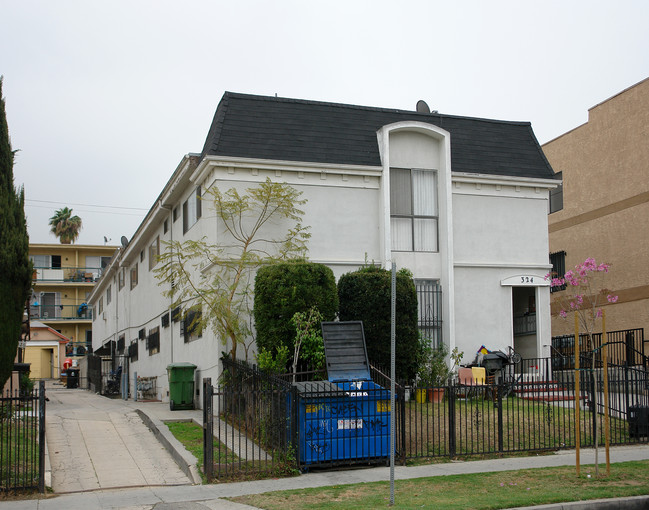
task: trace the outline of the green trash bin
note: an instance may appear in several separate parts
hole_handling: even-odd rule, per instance
[[[194,402],[193,398],[194,390],[194,372],[197,367],[193,364],[186,362],[168,364],[167,369],[169,382],[170,410],[190,409],[194,409]]]

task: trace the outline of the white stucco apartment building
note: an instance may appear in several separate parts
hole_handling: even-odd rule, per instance
[[[219,226],[209,203],[199,199],[210,187],[246,189],[266,179],[287,183],[302,192],[306,202],[303,223],[310,226],[309,259],[330,266],[337,277],[370,261],[389,268],[392,262],[411,270],[419,288],[441,288],[441,304],[433,310],[420,303],[422,326],[435,323],[437,339],[464,352],[468,362],[482,345],[493,351],[513,346],[525,357],[549,356],[550,335],[550,292],[544,277],[550,271],[547,221],[549,192],[557,183],[529,124],[408,111],[239,94],[224,93],[201,153],[185,155],[128,245],[119,250],[89,300],[94,308],[93,341],[94,351],[130,353],[130,371],[146,377],[157,377],[158,397],[167,399],[166,365],[187,360],[198,366],[197,377],[219,377],[221,352],[226,349],[210,330],[198,338],[185,338],[152,271],[163,241],[206,238],[211,242],[219,241]]]

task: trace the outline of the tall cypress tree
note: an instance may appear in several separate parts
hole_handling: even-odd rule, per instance
[[[31,284],[31,264],[28,257],[29,243],[24,208],[24,189],[15,190],[13,171],[14,153],[11,148],[6,117],[5,104],[2,92],[2,77],[0,77],[0,389],[11,375],[20,336],[24,310]]]

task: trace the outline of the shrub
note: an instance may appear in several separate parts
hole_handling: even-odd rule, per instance
[[[322,264],[301,261],[299,262],[279,263],[259,268],[255,280],[254,316],[258,350],[275,353],[280,346],[285,346],[292,354],[296,332],[291,320],[297,312],[306,312],[315,306],[325,321],[335,320],[338,307],[338,297],[334,275],[330,268]]]
[[[341,276],[338,285],[340,307],[339,316],[341,321],[358,320],[363,321],[368,356],[371,361],[385,367],[390,366],[391,298],[391,271],[372,265]],[[398,379],[412,381],[417,373],[418,363],[421,358],[417,319],[417,296],[411,273],[403,268],[397,273],[396,290],[396,375]]]

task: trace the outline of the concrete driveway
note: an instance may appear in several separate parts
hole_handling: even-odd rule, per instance
[[[173,485],[189,485],[191,482],[133,408],[118,399],[109,399],[81,389],[68,389],[56,383],[48,383],[45,394],[49,399],[46,409],[46,437],[52,476],[51,485],[54,493],[66,493],[110,488]]]

